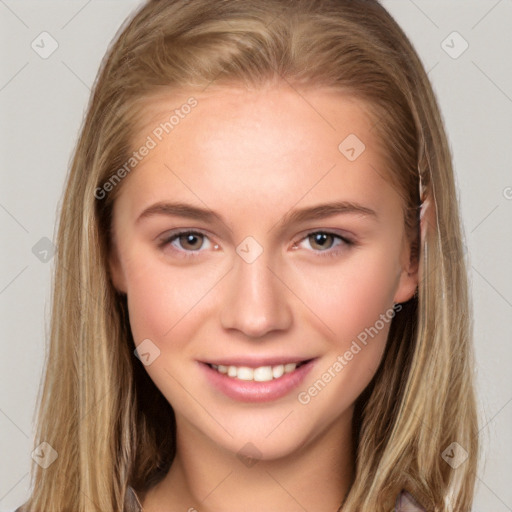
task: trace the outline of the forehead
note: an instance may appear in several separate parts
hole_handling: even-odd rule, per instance
[[[124,184],[135,192],[139,202],[154,198],[158,193],[172,195],[180,190],[191,197],[217,198],[237,195],[240,201],[250,199],[256,201],[256,192],[264,199],[287,202],[297,200],[307,194],[312,197],[328,194],[335,189],[362,196],[379,196],[382,187],[386,186],[383,148],[374,129],[375,117],[368,103],[349,95],[330,89],[312,89],[300,91],[287,87],[250,90],[239,87],[212,87],[204,91],[163,91],[146,100],[133,142],[135,151],[151,138],[153,146]],[[269,202],[259,201],[259,207]]]
[[[307,123],[309,129],[329,131],[338,135],[349,129],[356,131],[370,144],[378,143],[374,129],[378,118],[370,103],[344,91],[323,87],[300,89],[284,86],[269,86],[253,89],[237,86],[219,86],[211,85],[205,90],[182,89],[174,90],[162,89],[143,100],[138,123],[134,133],[136,139],[155,130],[160,124],[171,120],[173,135],[186,132],[187,125],[193,125],[196,130],[199,123],[205,131],[213,128],[216,133],[220,123],[225,124],[222,128],[226,130],[228,122],[237,129],[250,122],[255,128],[255,123],[267,130],[271,127],[281,128],[280,140],[287,134],[297,134],[299,129]],[[297,124],[297,117],[304,121]],[[294,125],[289,124],[293,119]]]

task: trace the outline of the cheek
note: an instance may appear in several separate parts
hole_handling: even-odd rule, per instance
[[[357,399],[373,378],[379,366],[385,349],[390,326],[395,314],[393,307],[393,292],[397,283],[395,270],[389,264],[387,269],[384,261],[377,262],[373,265],[364,265],[364,271],[341,271],[330,275],[330,279],[326,276],[317,275],[315,291],[311,290],[307,300],[315,305],[315,313],[319,315],[326,326],[323,331],[324,338],[330,342],[325,356],[300,391],[297,398],[300,403],[307,406],[303,412],[310,411],[308,403],[322,411],[321,416],[324,422],[334,421],[340,412],[348,409]]]
[[[136,344],[147,337],[163,348],[163,343],[170,340],[175,344],[185,344],[187,337],[183,331],[192,328],[197,324],[193,320],[198,311],[203,309],[208,295],[218,280],[218,272],[206,270],[201,265],[188,267],[171,266],[153,256],[140,254],[128,263],[125,269],[127,284],[128,305],[132,332]],[[181,336],[172,336],[179,331]]]
[[[347,260],[346,264],[339,265],[298,268],[291,279],[294,283],[293,288],[316,317],[322,320],[325,336],[329,339],[335,339],[337,344],[342,348],[366,328],[372,326],[393,304],[393,298],[398,282],[399,275],[394,259],[383,250],[357,254]]]

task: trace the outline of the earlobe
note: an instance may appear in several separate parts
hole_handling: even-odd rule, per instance
[[[394,299],[395,303],[405,302],[409,300],[418,293],[419,279],[419,255],[415,262],[410,260],[410,252],[407,253],[408,263],[402,267],[399,284]],[[424,200],[421,205],[420,218],[420,252],[426,240],[427,233],[436,227],[435,220],[435,210],[429,195]]]
[[[400,276],[398,284],[393,301],[393,302],[398,303],[407,302],[416,294],[419,282],[419,261],[417,257],[411,258],[411,250],[408,246],[403,257]]]
[[[417,290],[418,284],[418,274],[417,269],[404,269],[401,274],[399,284],[393,300],[393,302],[398,303],[402,303],[407,301],[411,299],[415,294]]]

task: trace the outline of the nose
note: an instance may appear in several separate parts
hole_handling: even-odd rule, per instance
[[[221,322],[224,329],[235,329],[252,338],[258,338],[276,330],[287,330],[292,323],[292,311],[288,302],[289,296],[285,284],[276,276],[277,272],[269,268],[269,263],[265,251],[252,263],[245,262],[241,257],[236,256],[233,268],[225,284],[227,290],[222,299]]]

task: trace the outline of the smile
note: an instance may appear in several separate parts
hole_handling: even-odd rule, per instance
[[[200,362],[199,366],[204,373],[207,383],[216,391],[233,400],[241,402],[270,402],[291,395],[301,385],[308,374],[316,363],[316,358],[293,362],[265,361],[225,361],[212,363]]]
[[[252,368],[245,366],[208,365],[218,372],[231,378],[235,378],[240,380],[247,381],[266,382],[281,378],[285,374],[291,373],[306,362],[306,361],[298,363],[290,363],[271,366],[261,366],[256,368]]]

